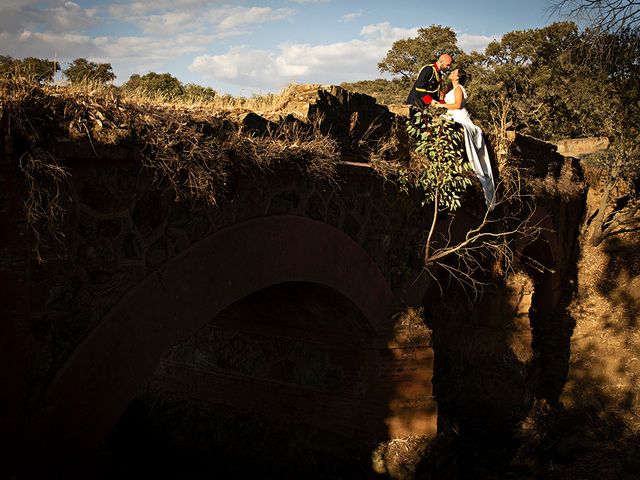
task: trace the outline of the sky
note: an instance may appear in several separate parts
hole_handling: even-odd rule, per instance
[[[229,1],[207,0],[45,0],[0,0],[0,54],[19,58],[32,57],[57,59],[64,67],[75,58],[82,57],[92,61],[110,63],[118,84],[124,83],[132,73],[170,73],[184,83],[194,83],[214,88],[218,92],[244,96],[279,91],[291,83],[337,84],[383,77],[376,67],[396,40],[415,37],[418,28],[439,25],[450,27],[456,32],[459,46],[466,51],[482,51],[489,42],[510,31],[543,27],[556,20],[549,12],[549,0],[465,0],[445,1],[313,0]]]

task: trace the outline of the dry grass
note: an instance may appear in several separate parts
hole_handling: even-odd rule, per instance
[[[407,168],[412,157],[412,150],[409,149],[410,140],[406,132],[406,126],[402,123],[395,123],[388,135],[382,138],[373,145],[368,148],[368,159],[369,163],[376,173],[387,181],[394,181],[402,168]]]
[[[249,97],[236,97],[229,95],[217,95],[213,98],[207,98],[194,96],[170,97],[160,92],[153,92],[140,88],[120,92],[123,100],[140,105],[170,106],[184,110],[210,112],[230,112],[240,110],[252,111],[262,115],[268,114],[279,110],[298,86],[294,84],[290,84],[280,92],[261,95],[253,95]],[[69,88],[81,91],[94,90],[107,88],[88,83],[83,85],[76,85]]]
[[[426,325],[424,321],[423,308],[406,307],[393,318],[393,327],[394,335],[390,345],[403,347],[431,345],[431,340],[432,332]]]
[[[533,194],[537,196],[544,196],[552,198],[558,198],[565,202],[567,202],[578,197],[584,192],[586,185],[584,181],[578,178],[570,162],[566,160],[561,168],[558,176],[548,175],[543,179],[531,179],[529,182],[529,187]]]
[[[638,392],[640,377],[640,246],[638,235],[628,234],[606,241],[597,248],[588,242],[591,227],[587,222],[580,236],[581,250],[577,265],[578,292],[569,306],[569,312],[575,321],[571,342],[568,377],[558,405],[552,406],[543,402],[536,403],[528,417],[523,421],[520,431],[522,445],[514,463],[535,477],[560,480],[580,478],[606,480],[635,479],[640,468],[640,402]],[[587,219],[599,204],[601,192],[590,188],[587,199]]]
[[[68,184],[70,173],[63,166],[59,164],[56,158],[46,151],[41,149],[35,149],[20,157],[20,168],[25,178],[26,198],[24,205],[27,221],[32,228],[33,236],[32,246],[37,260],[40,262],[44,261],[42,253],[50,245],[50,241],[62,244],[64,239],[63,226],[67,205],[70,200]]]
[[[249,131],[238,120],[238,113],[275,111],[282,105],[291,87],[279,94],[248,99],[219,97],[209,101],[172,99],[139,91],[122,94],[115,88],[88,83],[71,86],[42,86],[18,76],[0,78],[0,96],[4,121],[9,134],[14,137],[27,187],[28,198],[26,202],[27,217],[36,241],[36,255],[40,259],[39,245],[44,241],[44,229],[53,240],[61,241],[68,174],[60,153],[69,142],[86,143],[97,153],[97,146],[132,146],[139,152],[142,165],[153,172],[157,181],[172,187],[177,200],[189,199],[215,206],[227,191],[230,175],[246,167],[265,171],[287,163],[316,179],[335,182],[336,165],[340,158],[339,146],[335,139],[321,133],[318,125],[289,122],[272,123],[262,132]]]
[[[408,437],[392,439],[386,442],[379,444],[372,454],[372,467],[374,472],[381,475],[385,474],[395,480],[414,480],[417,467],[428,455],[431,444],[435,438],[429,436],[413,435]]]

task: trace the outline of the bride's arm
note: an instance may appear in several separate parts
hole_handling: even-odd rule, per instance
[[[450,109],[462,109],[463,96],[462,89],[457,87],[456,87],[454,91],[454,103],[435,103],[434,106],[438,107]]]

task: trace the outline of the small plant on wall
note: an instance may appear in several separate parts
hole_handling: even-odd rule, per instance
[[[410,136],[415,139],[415,156],[412,160],[412,167],[400,170],[400,186],[406,193],[410,185],[423,193],[422,205],[432,204],[435,211],[445,209],[453,212],[461,206],[461,197],[468,186],[472,184],[471,179],[467,172],[471,172],[471,165],[465,161],[462,148],[463,144],[463,132],[455,123],[433,115],[427,108],[414,114],[413,120],[408,122],[407,129]]]
[[[477,300],[487,284],[482,280],[499,264],[502,271],[510,270],[515,257],[514,241],[519,240],[523,245],[533,241],[542,233],[541,227],[532,220],[535,207],[519,186],[506,188],[501,184],[495,207],[486,207],[475,225],[470,225],[464,236],[454,237],[451,228],[457,211],[461,206],[467,190],[474,182],[475,175],[464,153],[464,133],[460,126],[437,115],[433,115],[428,108],[414,114],[407,124],[407,132],[414,140],[410,164],[397,170],[400,190],[407,193],[411,190],[419,192],[422,206],[431,207],[432,216],[424,247],[424,269],[437,281],[435,270],[441,269],[462,286],[469,300]],[[447,223],[443,228],[437,228],[439,221],[445,218]]]

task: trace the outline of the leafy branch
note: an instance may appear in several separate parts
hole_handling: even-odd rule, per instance
[[[504,272],[512,270],[517,256],[517,250],[539,238],[543,231],[539,221],[534,221],[535,205],[530,196],[523,193],[524,189],[517,169],[511,168],[507,179],[497,185],[502,195],[497,199],[494,209],[484,208],[483,213],[476,224],[462,235],[454,233],[455,213],[462,205],[462,199],[475,176],[464,153],[463,144],[463,133],[458,125],[439,116],[433,116],[428,108],[415,114],[407,126],[407,132],[415,140],[414,151],[409,167],[399,170],[400,188],[406,193],[411,186],[422,193],[422,206],[431,205],[433,213],[425,244],[424,270],[441,286],[435,274],[436,269],[443,271],[461,286],[471,300],[476,301],[488,283],[482,280],[490,270],[498,268]],[[503,106],[500,125],[496,127],[504,138],[504,163],[508,154],[507,126],[506,115],[509,104]],[[448,220],[446,226],[440,225],[444,215]]]

